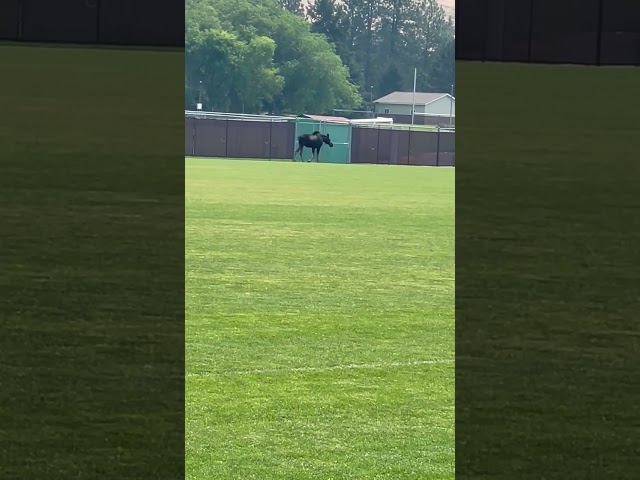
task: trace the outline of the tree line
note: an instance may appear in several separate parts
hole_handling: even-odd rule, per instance
[[[268,0],[186,0],[185,61],[185,106],[192,109],[200,99],[207,110],[253,113],[331,113],[332,109],[364,109],[370,107],[370,100],[394,90],[412,90],[414,68],[418,69],[417,91],[448,92],[454,81],[454,27],[436,0]]]

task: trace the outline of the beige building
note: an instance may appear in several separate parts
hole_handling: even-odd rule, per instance
[[[447,93],[435,93],[415,92],[415,114],[414,122],[420,124],[447,124],[450,116],[455,120],[455,98]],[[410,122],[414,100],[413,92],[393,92],[374,101],[376,115],[393,117],[395,122],[406,123]]]

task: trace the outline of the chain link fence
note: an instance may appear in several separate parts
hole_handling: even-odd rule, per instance
[[[365,163],[397,165],[446,166],[455,166],[455,131],[446,129],[436,128],[426,130],[417,128],[385,127],[353,127],[351,149],[351,163]]]
[[[298,134],[305,130],[311,131],[317,128],[328,133],[332,128],[346,130],[341,136],[346,152],[336,151],[334,156],[328,153],[333,149],[325,146],[320,156],[320,163],[359,163],[397,165],[455,166],[455,130],[436,127],[388,125],[367,126],[359,125],[334,125],[323,121],[321,126],[309,120],[292,117],[273,117],[254,115],[207,113],[188,111],[185,115],[185,156],[277,160],[293,160]],[[335,130],[330,135],[337,140],[339,136]]]

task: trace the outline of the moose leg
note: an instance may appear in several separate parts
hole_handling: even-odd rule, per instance
[[[303,160],[304,162],[302,155],[303,148],[304,148],[302,144],[299,144],[299,146],[297,150],[296,151],[297,154],[298,152],[302,162]],[[295,154],[294,156],[294,161],[295,159]]]
[[[312,162],[315,157],[316,152],[316,148],[314,147],[311,148],[312,152],[312,156],[310,160],[307,162]]]
[[[316,163],[320,162],[319,161],[319,153],[322,146],[321,144],[317,149],[316,158]]]

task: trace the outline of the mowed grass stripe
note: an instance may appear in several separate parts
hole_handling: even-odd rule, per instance
[[[203,374],[195,373],[189,374],[190,377],[198,377],[214,375],[246,375],[287,374],[301,372],[321,372],[333,370],[370,369],[386,369],[400,367],[407,367],[448,363],[452,363],[456,360],[452,359],[442,359],[420,360],[409,362],[397,362],[373,364],[356,364],[334,365],[322,367],[297,367],[286,369],[266,369],[244,370],[231,370],[212,372]]]
[[[454,275],[454,169],[313,164],[207,159],[186,159],[186,197],[187,479],[223,478],[454,478]]]

